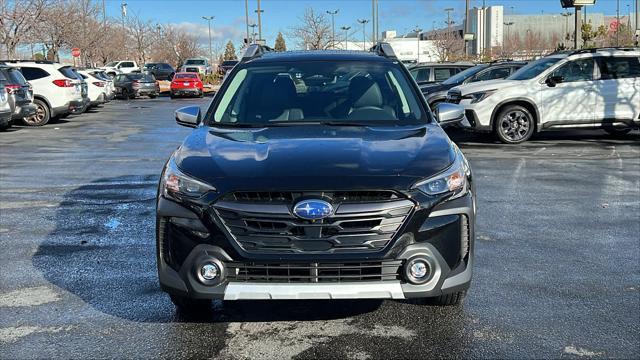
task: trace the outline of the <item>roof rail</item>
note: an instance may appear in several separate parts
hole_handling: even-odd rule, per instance
[[[31,62],[41,64],[52,64],[57,63],[52,61],[46,60],[30,60],[10,59],[1,59],[0,62],[8,63],[12,63]]]
[[[377,44],[370,48],[370,51],[375,53],[380,56],[383,56],[390,59],[397,59],[397,57],[392,47],[389,43],[385,42],[378,42]]]
[[[574,50],[569,53],[569,55],[588,53],[594,53],[601,50],[609,50],[630,51],[640,51],[640,47],[600,47],[596,48],[590,48]]]
[[[271,48],[265,45],[255,44],[251,44],[247,49],[243,55],[240,61],[242,63],[246,62],[253,59],[258,58],[264,55],[265,53],[274,51]]]
[[[505,59],[496,59],[489,62],[489,64],[505,62],[511,62],[515,60],[508,58]]]

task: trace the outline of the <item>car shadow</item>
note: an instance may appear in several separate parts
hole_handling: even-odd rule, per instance
[[[501,143],[493,134],[476,132],[460,129],[446,129],[448,136],[457,144],[461,146],[466,146],[483,145],[511,147],[525,146],[529,147],[561,145],[565,146],[576,145],[583,146],[587,143],[592,144],[599,144],[605,146],[626,144],[635,145],[640,145],[640,132],[635,130],[623,135],[613,135],[609,134],[603,130],[559,130],[547,131],[536,134],[529,140],[521,144],[510,145]]]
[[[137,322],[206,322],[320,320],[339,319],[375,311],[382,302],[378,300],[300,301],[247,301],[227,302],[215,301],[209,311],[196,314],[182,313],[176,310],[165,293],[160,290],[156,271],[155,226],[155,208],[157,176],[125,176],[100,179],[67,192],[54,214],[55,227],[38,247],[32,258],[33,266],[51,283],[71,293],[96,310],[109,315]]]

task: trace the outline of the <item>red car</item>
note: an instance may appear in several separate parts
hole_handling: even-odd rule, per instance
[[[203,97],[203,83],[197,73],[187,72],[180,72],[176,73],[172,80],[170,88],[170,94],[171,98],[179,96],[194,96]]]

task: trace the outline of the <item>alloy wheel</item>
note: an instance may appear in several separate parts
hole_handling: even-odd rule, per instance
[[[505,138],[511,141],[516,142],[526,138],[531,128],[531,122],[527,114],[520,110],[514,110],[508,112],[500,119],[499,130]]]

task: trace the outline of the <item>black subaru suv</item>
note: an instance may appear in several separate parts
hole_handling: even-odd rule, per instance
[[[471,282],[474,241],[475,199],[472,172],[463,154],[438,124],[462,121],[464,111],[454,104],[442,103],[433,116],[406,68],[399,62],[388,44],[380,43],[369,52],[273,52],[257,45],[250,46],[239,64],[234,68],[205,112],[194,106],[176,110],[176,122],[195,129],[171,156],[162,172],[157,199],[157,259],[160,284],[180,309],[191,310],[209,306],[209,300],[272,299],[419,298],[443,305],[459,304]]]

